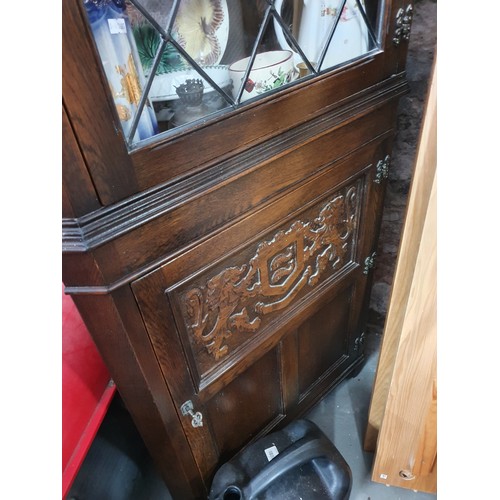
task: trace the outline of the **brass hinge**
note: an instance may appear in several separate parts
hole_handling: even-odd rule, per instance
[[[373,252],[370,256],[366,257],[364,261],[364,265],[363,274],[368,275],[370,269],[374,268],[375,264],[376,252]]]
[[[399,46],[402,40],[409,41],[412,21],[413,17],[413,8],[412,4],[408,4],[406,8],[401,8],[397,11],[395,25],[395,29],[393,39],[393,43],[397,46]]]
[[[374,180],[375,183],[380,184],[382,180],[387,178],[388,177],[390,161],[390,157],[391,156],[387,155],[386,156],[383,160],[379,160],[376,166],[376,172]]]
[[[365,341],[365,332],[362,332],[360,336],[355,339],[354,344],[354,348],[353,346],[354,351],[362,350],[361,349]]]

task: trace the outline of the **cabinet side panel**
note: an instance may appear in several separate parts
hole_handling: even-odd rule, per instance
[[[63,211],[62,216],[69,218],[78,217],[100,208],[100,204],[90,177],[80,151],[65,109],[63,105],[62,110],[62,134],[63,138],[62,145],[62,169],[63,191]]]
[[[83,8],[77,0],[62,1],[63,20],[62,29],[63,89],[63,99],[70,120],[76,134],[102,203],[106,205],[130,195],[138,191],[133,169],[120,130],[113,123],[116,113],[108,95],[108,85],[104,81],[104,77],[92,44],[88,26],[85,22]]]
[[[131,319],[130,314],[136,307],[127,290],[111,295],[75,295],[74,301],[105,362],[116,385],[143,439],[174,498],[197,498],[203,495],[203,486],[198,477],[199,473],[183,433],[179,429],[179,424],[176,413],[166,387],[162,383],[162,377],[145,331],[139,319]],[[127,321],[131,328],[135,328],[136,335],[142,332],[143,338],[138,352],[133,345],[137,340],[131,341],[126,330]],[[128,312],[122,313],[120,308],[125,308]]]

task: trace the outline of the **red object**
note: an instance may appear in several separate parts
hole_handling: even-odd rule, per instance
[[[93,341],[70,296],[64,294],[63,289],[62,300],[62,470],[62,498],[66,497],[80,467],[105,415],[116,389],[111,379],[108,371]]]

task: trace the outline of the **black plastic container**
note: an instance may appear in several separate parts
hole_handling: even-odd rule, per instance
[[[265,436],[249,446],[225,464],[216,472],[211,488],[209,500],[278,500],[282,499],[323,500],[329,499],[345,500],[349,498],[352,482],[351,470],[343,457],[333,444],[315,424],[307,420],[296,420],[280,431]]]

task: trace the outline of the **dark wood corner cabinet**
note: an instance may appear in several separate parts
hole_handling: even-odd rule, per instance
[[[71,294],[145,442],[175,499],[206,498],[213,474],[219,466],[249,442],[301,415],[342,379],[354,373],[363,362],[364,326],[399,96],[407,91],[404,67],[413,7],[402,0],[271,1],[263,0],[64,0],[62,7],[63,49],[63,277],[66,293]],[[311,49],[306,42],[323,29],[324,15],[331,17],[323,39]],[[286,58],[264,59],[281,51]],[[360,41],[352,53],[342,51]]]

